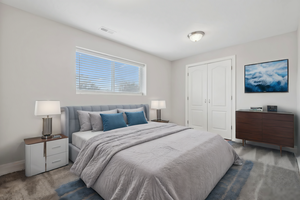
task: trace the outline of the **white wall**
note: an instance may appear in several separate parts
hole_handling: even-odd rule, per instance
[[[297,82],[297,122],[298,120],[297,128],[297,132],[296,137],[298,149],[298,156],[300,157],[300,20],[299,22],[297,34],[298,53],[298,65]],[[300,168],[300,163],[298,163],[299,166]],[[299,160],[298,162],[300,161],[300,159]]]
[[[229,56],[236,55],[236,109],[247,109],[251,106],[256,106],[277,105],[279,111],[287,111],[296,113],[297,103],[296,85],[297,81],[297,32],[294,32],[277,36],[252,42],[205,53],[182,59],[172,62],[172,74],[171,78],[172,88],[171,96],[172,102],[172,121],[179,124],[184,125],[185,121],[185,66],[189,64],[206,61]],[[256,93],[254,94],[244,93],[244,65],[246,64],[257,63],[267,61],[278,60],[281,59],[289,59],[289,93],[262,93],[264,94]],[[201,49],[201,41],[197,44]]]
[[[162,111],[163,119],[170,119],[170,96],[171,84],[170,86],[171,63],[165,60],[129,47],[84,32],[22,11],[5,5],[0,3],[0,165],[24,159],[24,146],[23,139],[29,137],[40,136],[42,128],[42,118],[34,116],[34,104],[36,100],[60,100],[62,106],[83,105],[126,104],[150,103],[151,99],[165,99],[167,103],[167,109]],[[147,64],[147,96],[132,96],[92,95],[76,95],[75,86],[75,46],[78,46],[133,60]],[[60,133],[60,119],[58,115],[53,118],[53,133]],[[151,119],[155,118],[155,111],[151,111]]]

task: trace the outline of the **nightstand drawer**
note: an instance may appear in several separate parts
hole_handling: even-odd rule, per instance
[[[47,156],[49,156],[65,152],[67,151],[67,139],[59,139],[61,140],[50,141],[46,143],[46,152]]]
[[[47,157],[47,167],[46,171],[48,171],[62,166],[67,165],[67,152],[63,152],[65,153],[62,153],[54,155]]]

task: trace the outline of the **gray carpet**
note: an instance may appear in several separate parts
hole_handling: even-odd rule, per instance
[[[250,200],[261,199],[266,200],[270,199],[275,200],[279,199],[290,200],[300,200],[300,178],[297,164],[294,155],[288,152],[284,152],[281,158],[279,151],[265,148],[247,145],[243,148],[241,144],[233,143],[232,145],[237,152],[243,159],[252,161],[254,164],[249,176],[237,199],[244,200]],[[69,171],[71,164],[68,166],[28,178],[24,176],[24,171],[17,172],[0,177],[0,200],[32,200],[39,199],[46,200],[59,199],[55,191],[60,185],[79,179]]]
[[[300,200],[300,180],[299,171],[296,159],[294,154],[287,152],[283,151],[281,158],[280,151],[271,149],[253,146],[248,144],[244,147],[239,143],[233,143],[232,145],[238,154],[244,159],[253,161],[254,165],[252,169],[249,177],[240,194],[238,199],[243,200],[283,200]]]
[[[0,200],[58,200],[59,198],[54,190],[61,185],[79,178],[75,175],[70,172],[71,163],[67,166],[48,172],[31,177],[27,178],[24,171],[17,172],[6,175],[0,177]]]

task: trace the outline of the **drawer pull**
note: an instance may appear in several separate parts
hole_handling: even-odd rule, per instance
[[[54,146],[56,147],[52,147],[52,149],[60,148],[62,146]]]
[[[61,159],[57,160],[52,162],[52,163],[56,163],[61,161]]]

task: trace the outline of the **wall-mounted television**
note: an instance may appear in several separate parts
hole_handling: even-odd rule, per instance
[[[253,64],[249,64],[244,66],[244,70],[245,76],[244,75],[245,85],[245,93],[257,93],[280,92],[288,92],[288,87],[289,63],[287,58],[283,60],[279,60],[267,62]]]

